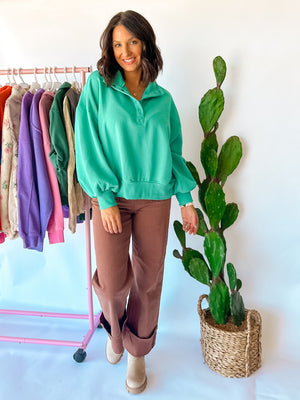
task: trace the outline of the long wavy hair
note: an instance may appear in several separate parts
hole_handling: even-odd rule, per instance
[[[150,23],[140,14],[131,10],[127,10],[127,11],[116,14],[110,21],[100,38],[100,47],[102,51],[101,57],[97,63],[97,68],[99,72],[103,77],[109,87],[113,81],[118,70],[123,70],[115,60],[112,43],[112,34],[116,26],[122,25],[132,34],[138,39],[142,41],[141,70],[142,68],[141,80],[146,83],[154,81],[157,77],[158,73],[162,70],[163,62],[160,51],[156,44],[156,37]]]

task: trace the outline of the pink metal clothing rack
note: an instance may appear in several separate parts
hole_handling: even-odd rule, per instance
[[[10,342],[42,344],[64,346],[78,347],[77,351],[74,353],[73,357],[75,361],[80,362],[84,361],[86,354],[85,350],[95,331],[99,325],[100,317],[100,313],[94,315],[93,307],[92,288],[91,247],[90,224],[90,204],[89,197],[85,194],[85,224],[86,246],[87,281],[88,289],[88,315],[78,314],[57,313],[47,312],[28,311],[16,310],[0,310],[0,314],[20,315],[31,316],[49,317],[79,319],[89,319],[89,330],[82,341],[55,340],[47,339],[31,338],[4,336],[0,336],[0,341]],[[92,67],[66,67],[62,68],[52,67],[46,68],[22,69],[12,69],[0,70],[0,75],[20,75],[28,74],[32,75],[36,74],[57,73],[80,73],[81,88],[85,85],[86,79],[86,73],[92,72]]]

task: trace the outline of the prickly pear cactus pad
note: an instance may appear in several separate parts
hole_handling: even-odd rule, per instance
[[[234,224],[239,214],[238,204],[234,203],[226,203],[226,197],[224,186],[228,178],[236,169],[242,156],[242,145],[240,139],[236,136],[229,137],[223,145],[219,145],[217,131],[219,126],[218,121],[224,109],[225,100],[221,86],[226,76],[227,67],[222,57],[218,56],[213,61],[213,68],[216,80],[216,87],[207,91],[201,99],[199,107],[199,121],[203,131],[203,138],[200,151],[200,160],[204,173],[204,177],[199,173],[196,166],[188,160],[187,165],[197,184],[198,190],[198,197],[201,208],[196,208],[199,220],[197,235],[204,237],[202,249],[193,249],[186,246],[186,235],[182,228],[182,224],[178,221],[174,221],[174,230],[182,248],[182,254],[177,250],[173,250],[173,255],[181,260],[186,271],[196,280],[209,287],[209,305],[211,314],[216,324],[226,324],[230,316],[236,326],[240,326],[245,319],[245,310],[243,300],[240,291],[242,284],[241,280],[237,278],[236,270],[232,263],[227,263],[226,270],[227,274],[225,277],[225,269],[227,246],[224,231]]]

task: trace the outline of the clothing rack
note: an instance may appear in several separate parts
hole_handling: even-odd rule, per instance
[[[16,310],[0,310],[0,314],[2,314],[48,317],[78,319],[89,319],[89,329],[82,341],[57,340],[33,338],[16,337],[6,336],[0,336],[0,341],[11,342],[40,344],[64,346],[79,347],[73,355],[74,360],[78,362],[84,361],[86,354],[85,350],[95,331],[99,325],[100,317],[100,312],[96,315],[94,315],[93,307],[92,286],[91,249],[90,220],[90,198],[85,194],[85,225],[86,247],[87,284],[88,286],[88,315],[80,314],[74,314],[32,311]],[[29,75],[52,73],[73,73],[75,78],[75,73],[80,73],[81,89],[85,85],[86,79],[86,73],[92,72],[92,67],[66,67],[62,68],[52,67],[44,67],[46,68],[23,69],[12,69],[0,70],[0,75],[18,75],[31,74]]]

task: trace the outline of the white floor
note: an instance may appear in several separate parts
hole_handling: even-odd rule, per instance
[[[210,370],[203,362],[200,341],[200,324],[197,308],[198,296],[203,293],[203,286],[189,277],[172,255],[174,244],[170,243],[167,255],[158,331],[156,345],[146,359],[148,386],[142,394],[138,395],[139,399],[179,400],[183,399],[192,400],[300,400],[300,363],[297,310],[292,319],[288,318],[290,314],[285,301],[281,310],[268,302],[269,296],[264,302],[258,300],[259,291],[252,299],[248,297],[245,303],[249,308],[256,308],[261,313],[263,324],[263,364],[261,369],[248,378],[237,379],[225,378]],[[83,363],[73,361],[73,354],[78,348],[19,343],[0,342],[0,400],[119,400],[135,397],[126,392],[125,386],[126,368],[126,353],[118,365],[113,366],[106,361],[104,353],[106,334],[103,329],[97,329],[86,350],[88,355]],[[0,309],[12,308],[44,311],[86,313],[86,289],[84,261],[84,253],[80,249],[79,236],[73,236],[61,247],[46,246],[47,255],[22,251],[21,243],[7,243],[0,250]],[[88,321],[5,315],[0,315],[0,336],[12,336],[81,341],[88,330]],[[246,286],[243,293],[252,293],[251,288]],[[95,309],[99,304],[95,298]]]
[[[300,366],[288,360],[274,359],[271,352],[264,354],[263,367],[249,378],[233,379],[223,377],[210,370],[203,362],[199,339],[200,335],[197,318],[193,319],[188,327],[181,326],[180,318],[176,324],[176,306],[167,319],[166,312],[162,312],[160,327],[155,348],[146,358],[148,385],[144,393],[139,395],[139,399],[196,399],[213,400],[223,398],[233,400],[300,400]],[[63,399],[84,400],[126,399],[133,396],[126,392],[124,383],[126,372],[126,352],[120,363],[114,366],[107,363],[104,354],[106,335],[102,329],[97,329],[87,348],[87,356],[84,362],[76,363],[71,357],[77,348],[0,342],[0,399],[63,400]],[[80,341],[85,334],[88,326],[87,321],[66,320],[35,317],[1,316],[1,335],[27,336]]]

